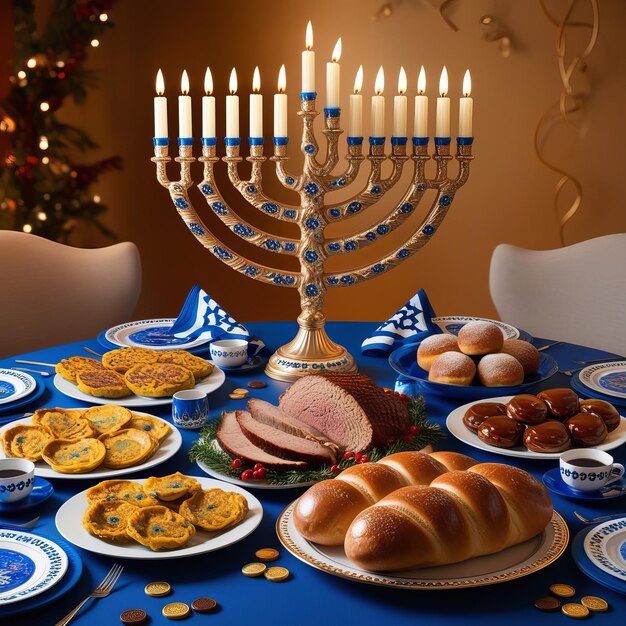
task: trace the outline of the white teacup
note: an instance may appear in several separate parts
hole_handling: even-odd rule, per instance
[[[560,474],[563,482],[571,488],[580,491],[589,492],[598,490],[607,484],[620,479],[624,474],[624,465],[615,462],[611,455],[603,451],[595,449],[572,449],[560,455]]]
[[[213,341],[210,346],[210,353],[212,361],[218,366],[231,367],[236,367],[242,365],[247,361],[248,355],[248,341],[240,339],[228,339]]]
[[[34,475],[35,465],[30,461],[25,459],[13,458],[7,458],[5,459],[0,459],[0,502],[7,504],[17,502],[27,497],[32,491],[34,483]]]

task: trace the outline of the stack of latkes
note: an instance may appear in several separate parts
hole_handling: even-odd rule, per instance
[[[125,480],[110,480],[102,482],[86,491],[89,506],[83,517],[83,526],[90,533],[100,538],[118,542],[136,541],[154,550],[176,549],[185,546],[198,529],[213,532],[230,528],[244,519],[248,511],[248,502],[242,494],[216,489],[202,490],[201,484],[194,478],[177,472],[168,476],[148,478],[143,484]]]
[[[142,464],[153,455],[171,431],[171,427],[163,420],[151,416],[134,414],[126,408],[115,405],[102,405],[84,409],[45,408],[37,410],[32,418],[32,424],[19,424],[3,432],[1,441],[5,454],[9,457],[25,458],[34,462],[43,460],[54,470],[61,473],[72,474],[89,472],[101,466],[111,469],[121,469]]]
[[[421,342],[417,352],[418,365],[428,372],[428,380],[432,382],[466,386],[471,385],[476,379],[486,387],[515,386],[523,384],[525,377],[538,373],[540,363],[540,354],[531,343],[517,339],[505,339],[499,327],[491,322],[483,321],[474,321],[464,325],[456,336],[449,334],[439,334],[428,337]]]
[[[170,396],[179,391],[192,388],[197,381],[210,375],[214,367],[211,363],[184,350],[160,351],[141,348],[121,348],[104,353],[102,362],[86,357],[76,356],[60,361],[56,366],[56,373],[66,380],[76,385],[83,392],[89,395],[106,398],[122,398],[133,394],[151,397],[161,397]]]

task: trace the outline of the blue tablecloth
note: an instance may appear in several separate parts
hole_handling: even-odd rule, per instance
[[[610,602],[610,612],[591,616],[595,624],[617,624],[626,616],[626,598],[595,583],[578,570],[568,551],[554,565],[524,578],[490,587],[430,592],[406,591],[371,586],[340,579],[307,566],[282,549],[273,528],[280,511],[303,491],[298,489],[273,491],[253,490],[264,506],[264,518],[259,528],[245,540],[226,549],[191,558],[162,561],[124,561],[125,571],[112,596],[101,600],[91,600],[72,623],[80,624],[111,625],[119,623],[119,615],[125,608],[145,608],[154,624],[172,624],[160,614],[164,604],[174,601],[192,602],[197,597],[208,596],[218,600],[220,611],[209,615],[192,614],[185,622],[198,624],[319,626],[325,624],[417,624],[509,625],[533,623],[554,626],[573,623],[561,614],[544,614],[531,606],[534,599],[548,593],[548,586],[559,581],[575,586],[578,595],[598,595]],[[111,558],[80,550],[84,565],[82,580],[68,595],[44,608],[2,622],[4,626],[23,623],[35,626],[53,625],[98,584],[114,562]],[[356,356],[360,370],[382,385],[392,387],[396,376],[384,359],[360,356],[359,344],[378,324],[338,322],[328,324],[328,333]],[[266,379],[268,388],[253,392],[255,396],[275,402],[286,386],[255,371],[247,376],[228,376],[225,385],[210,396],[212,418],[242,403],[228,399],[231,389],[245,386],[248,380]],[[254,560],[257,548],[281,547],[281,558],[274,564],[288,567],[293,577],[286,583],[274,583],[241,575],[241,566]],[[553,495],[554,506],[566,520],[572,537],[584,526],[573,515],[574,509],[587,516],[626,512],[626,497],[588,505]],[[41,520],[34,532],[59,539],[53,520],[57,509],[67,498],[92,485],[94,481],[54,480],[55,495],[40,508]],[[513,463],[539,477],[556,463],[552,461],[527,461],[476,450],[448,436],[439,447],[468,454],[481,461]],[[297,330],[295,323],[249,323],[249,330],[263,339],[272,351],[292,338]],[[203,474],[187,457],[190,445],[197,437],[197,431],[181,431],[184,445],[174,457],[158,468],[160,475],[176,471],[199,475]],[[84,354],[82,346],[101,349],[95,340],[33,352],[20,358],[53,363],[71,355]],[[562,343],[549,350],[564,369],[574,367],[573,358],[594,359],[606,354],[592,349]],[[443,425],[447,414],[459,404],[440,397],[426,398],[429,418]],[[36,377],[48,389],[37,406],[80,406],[54,389],[51,378]],[[152,598],[144,594],[145,584],[157,580],[168,580],[174,589],[167,598]],[[568,378],[559,373],[543,387],[567,386]],[[626,446],[611,453],[622,463],[626,462]],[[152,413],[169,418],[170,407],[156,407]],[[14,358],[0,361],[2,368],[15,365]],[[27,513],[14,518],[28,519]]]

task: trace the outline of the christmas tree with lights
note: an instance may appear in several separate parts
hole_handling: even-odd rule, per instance
[[[0,229],[19,230],[59,241],[66,241],[80,220],[94,224],[105,235],[114,236],[99,219],[105,207],[91,187],[105,171],[122,167],[120,157],[107,158],[91,164],[77,163],[74,156],[98,147],[83,130],[59,119],[58,112],[68,96],[78,103],[85,101],[87,88],[94,85],[94,73],[84,68],[88,50],[99,45],[101,36],[111,25],[108,12],[115,0],[54,0],[45,26],[35,22],[35,0],[13,0],[15,47],[9,93],[0,106]]]

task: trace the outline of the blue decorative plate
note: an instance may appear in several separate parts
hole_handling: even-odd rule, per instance
[[[38,384],[34,392],[24,397],[17,401],[3,405],[0,405],[0,425],[22,417],[22,415],[18,415],[2,416],[2,413],[12,413],[18,409],[35,402],[40,399],[46,390],[46,386],[43,384]]]
[[[620,408],[626,408],[626,399],[610,396],[599,392],[593,391],[584,385],[580,380],[579,376],[580,372],[575,372],[570,379],[570,387],[574,390],[584,399],[600,399],[608,402]]]
[[[515,339],[520,338],[520,331],[516,328],[508,324],[495,320],[480,317],[462,316],[446,316],[444,317],[435,317],[431,318],[431,322],[436,326],[444,333],[452,334],[456,336],[464,325],[470,322],[479,321],[485,321],[494,324],[500,328],[506,339]]]
[[[605,521],[595,526],[586,536],[583,543],[586,555],[595,566],[626,584],[626,517],[623,516],[619,518]]]
[[[15,402],[33,393],[37,387],[37,383],[33,377],[27,373],[11,369],[0,368],[0,406]]]
[[[516,386],[500,387],[486,387],[479,384],[468,386],[455,385],[432,382],[428,380],[428,372],[419,367],[416,360],[416,354],[419,343],[405,345],[394,351],[389,357],[390,366],[403,377],[417,383],[422,392],[440,395],[455,399],[476,400],[496,396],[515,395],[528,392],[540,383],[554,375],[559,370],[556,362],[551,356],[541,353],[539,370],[535,375],[527,376],[524,383]]]
[[[34,610],[47,605],[67,594],[79,581],[82,573],[83,565],[79,554],[70,544],[65,541],[57,538],[54,542],[64,551],[67,556],[67,571],[61,580],[53,587],[34,597],[27,598],[20,602],[4,606],[0,606],[0,621],[7,617]]]
[[[226,372],[233,374],[242,373],[246,373],[257,369],[265,364],[265,359],[258,355],[254,357],[249,361],[245,363],[240,366],[233,367],[229,367],[218,365],[215,366]]]
[[[36,506],[46,501],[54,493],[54,489],[51,483],[39,476],[35,476],[34,485],[30,494],[25,498],[13,503],[4,503],[0,502],[0,513],[10,513],[19,511]]]
[[[187,350],[195,354],[208,351],[209,343],[207,339],[195,339],[190,341],[173,336],[168,332],[176,318],[157,319],[136,321],[122,324],[104,331],[98,335],[97,340],[101,345],[109,350],[125,347],[142,347],[156,350],[179,349]]]
[[[620,361],[618,362],[609,362],[590,365],[578,372],[578,376],[580,383],[593,393],[601,393],[616,398],[621,398],[623,402],[626,398],[626,361]]]
[[[570,488],[562,479],[560,475],[560,468],[556,467],[544,473],[542,479],[545,486],[551,491],[565,497],[582,500],[608,500],[626,495],[626,482],[622,479],[609,484],[598,490],[590,492],[584,492]]]

